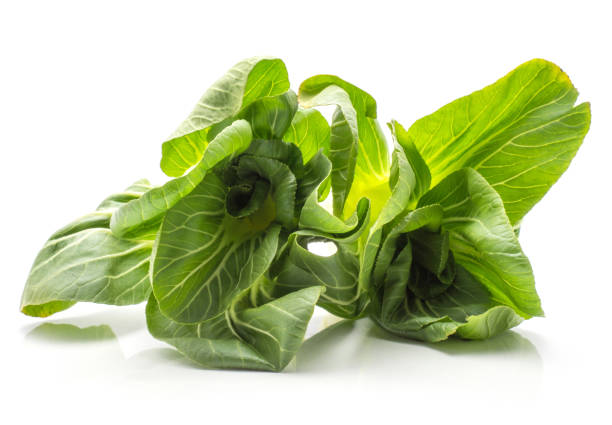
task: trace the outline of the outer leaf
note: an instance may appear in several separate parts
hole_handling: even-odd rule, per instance
[[[444,210],[442,229],[450,233],[450,247],[458,264],[462,266],[489,290],[495,303],[511,307],[520,315],[526,318],[543,314],[535,287],[532,269],[528,260],[522,251],[512,227],[506,216],[501,198],[482,176],[472,169],[464,169],[451,174],[422,198],[418,205],[440,204]]]
[[[224,312],[237,293],[247,288],[254,281],[242,277],[241,272],[252,259],[264,258],[270,261],[275,256],[279,227],[262,235],[257,235],[268,223],[259,228],[251,222],[252,216],[239,220],[226,214],[225,201],[228,187],[212,172],[188,195],[167,212],[158,237],[153,265],[153,291],[162,311],[169,317],[179,322],[192,323],[210,319]]]
[[[385,329],[401,336],[433,342],[440,341],[455,333],[462,338],[481,339],[490,337],[517,325],[522,320],[510,307],[498,305],[484,285],[476,279],[461,266],[457,266],[453,284],[438,296],[421,298],[415,296],[412,284],[416,267],[420,267],[424,259],[412,258],[413,251],[418,255],[423,253],[411,243],[412,237],[404,239],[405,246],[396,254],[400,236],[424,230],[439,231],[442,222],[443,208],[438,204],[432,204],[410,212],[394,221],[393,227],[388,233],[377,259],[373,285],[375,289],[372,317]]]
[[[294,356],[302,342],[306,329],[321,291],[321,287],[313,287],[301,290],[260,305],[253,305],[250,301],[253,297],[247,292],[241,295],[228,314],[221,315],[209,321],[190,325],[173,322],[162,314],[152,295],[147,306],[147,324],[152,335],[172,345],[189,358],[206,367],[253,369],[279,371],[283,369]]]
[[[253,296],[244,296],[235,304],[231,312],[231,317],[237,333],[242,338],[252,346],[265,358],[273,364],[275,370],[282,370],[292,360],[302,343],[308,323],[314,311],[314,307],[324,289],[320,285],[300,290],[261,305],[252,303]]]
[[[144,301],[150,292],[148,273],[152,241],[118,239],[109,230],[110,215],[120,206],[131,200],[139,198],[150,186],[146,180],[142,180],[127,188],[125,192],[115,194],[103,201],[95,212],[74,221],[51,236],[37,256],[25,286],[21,302],[21,311],[27,315],[45,317],[68,308],[79,301],[84,301],[119,305],[134,304]]]
[[[120,237],[140,237],[144,234],[151,233],[150,228],[157,230],[165,213],[181,199],[192,191],[202,180],[208,171],[224,160],[230,160],[246,150],[252,139],[251,127],[245,120],[239,120],[222,130],[208,146],[198,165],[191,170],[187,175],[171,180],[162,186],[154,188],[146,192],[143,196],[124,205],[113,214],[110,226],[114,234]]]
[[[506,306],[496,306],[481,314],[467,317],[467,322],[457,328],[457,335],[466,339],[484,339],[492,337],[506,330],[514,327],[521,323],[523,319],[514,312],[514,310]]]
[[[284,64],[280,59],[262,58],[251,58],[238,63],[206,91],[189,116],[169,138],[162,146],[162,154],[161,167],[166,174],[173,177],[181,176],[187,169],[199,162],[209,141],[208,133],[213,125],[221,122],[235,115],[242,109],[261,98],[282,94],[289,89],[288,75]]]
[[[588,103],[574,107],[578,93],[565,73],[554,64],[540,59],[536,59],[523,64],[495,83],[445,106],[434,113],[415,122],[399,142],[408,141],[414,143],[430,168],[434,185],[455,171],[467,167],[477,170],[495,189],[501,196],[511,223],[516,224],[543,196],[567,168],[588,130],[590,122],[590,107]]]
[[[432,342],[442,341],[457,332],[459,336],[474,339],[480,339],[489,337],[508,329],[519,323],[521,319],[506,306],[501,310],[494,305],[487,290],[462,268],[458,267],[456,281],[449,289],[439,296],[425,300],[417,298],[410,292],[404,292],[402,302],[397,304],[395,308],[387,310],[383,316],[373,317],[381,326],[391,332],[402,336]],[[519,319],[510,321],[490,320],[491,328],[486,331],[482,328],[488,317],[492,318],[499,315],[501,311],[505,314],[511,312],[511,317]],[[404,270],[410,270],[404,267],[400,267]]]

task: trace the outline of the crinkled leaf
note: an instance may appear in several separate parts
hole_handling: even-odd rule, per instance
[[[343,223],[337,218],[316,204],[316,199],[313,195],[307,202],[300,221],[301,230],[294,232],[288,242],[282,257],[274,267],[274,293],[282,295],[306,287],[323,285],[326,289],[318,304],[332,313],[347,318],[355,318],[360,316],[367,305],[367,291],[359,285],[359,238],[366,229],[369,219],[369,200],[362,199],[353,215]],[[307,249],[310,241],[327,241],[335,244],[338,250],[332,255],[325,257],[314,254]],[[305,228],[311,222],[308,211],[313,211],[320,220],[310,229]]]
[[[441,228],[450,234],[450,247],[457,262],[469,272],[491,292],[492,298],[496,303],[511,307],[521,316],[526,318],[543,314],[535,287],[534,277],[529,261],[523,252],[505,212],[502,200],[498,194],[479,173],[471,169],[463,169],[451,174],[420,199],[419,205],[440,204],[444,210]]]
[[[21,311],[27,315],[45,317],[68,308],[77,302],[81,301],[120,305],[135,304],[146,300],[150,291],[150,283],[148,278],[149,262],[152,245],[151,241],[121,239],[113,235],[109,228],[111,213],[129,201],[137,199],[151,187],[146,180],[142,180],[127,188],[124,192],[113,195],[103,201],[95,212],[81,217],[58,231],[47,241],[38,255],[30,272],[21,300]]]
[[[291,125],[293,119],[298,107],[296,94],[291,90],[279,96],[268,97],[257,100],[251,104],[238,114],[238,118],[247,120],[251,125],[254,138],[273,140],[282,140],[284,135]]]
[[[331,162],[323,152],[324,151],[318,151],[305,165],[303,174],[298,182],[298,186],[296,194],[296,211],[301,211],[308,197],[313,193],[319,194],[317,187],[320,189],[328,178],[331,170]]]
[[[295,202],[297,186],[296,177],[288,166],[278,160],[256,156],[246,155],[240,158],[240,167],[256,173],[270,182],[273,188],[273,195],[276,212],[276,219],[284,225],[290,228],[294,226],[295,214]]]
[[[411,211],[388,224],[390,228],[386,232],[376,259],[371,281],[375,310],[385,318],[402,303],[406,292],[412,259],[412,245],[407,241],[406,245],[396,257],[396,251],[399,238],[404,234],[423,228],[433,231],[439,230],[443,214],[443,208],[439,205],[430,205]]]
[[[385,228],[382,246],[378,254],[372,278],[373,298],[372,317],[384,328],[398,335],[433,342],[443,340],[454,333],[463,338],[478,339],[490,337],[518,324],[523,318],[542,314],[529,262],[523,253],[505,213],[502,200],[481,175],[471,169],[464,169],[450,175],[421,198],[418,209],[400,215]]]
[[[260,261],[260,257],[270,262],[276,252],[279,227],[275,226],[262,233],[268,226],[269,222],[257,223],[257,215],[239,219],[226,214],[225,200],[229,188],[213,173],[209,173],[193,191],[168,211],[162,224],[156,245],[153,266],[152,280],[154,293],[164,314],[176,321],[190,323],[211,319],[226,310],[236,294],[253,284],[253,279],[244,277],[241,272],[252,261]]]
[[[374,289],[372,316],[377,323],[391,332],[406,337],[432,342],[440,341],[455,333],[462,338],[481,339],[495,335],[518,324],[522,320],[510,307],[497,305],[487,288],[461,266],[455,266],[453,284],[446,287],[439,295],[425,294],[418,296],[414,293],[415,273],[422,272],[424,258],[413,258],[413,253],[422,254],[412,241],[420,239],[412,237],[415,232],[435,232],[440,230],[444,211],[440,204],[432,204],[410,212],[394,221],[392,229],[388,233],[378,256],[374,276]]]
[[[179,177],[192,166],[199,162],[210,140],[208,133],[212,126],[236,115],[241,110],[257,100],[266,97],[280,95],[289,89],[288,75],[284,64],[280,59],[264,58],[255,57],[239,62],[209,88],[199,101],[189,116],[177,129],[162,146],[162,154],[161,167],[166,174],[172,177]]]
[[[521,323],[523,319],[515,313],[512,308],[505,306],[495,306],[483,313],[467,317],[467,323],[460,325],[457,329],[457,335],[466,339],[484,339],[492,337],[506,330],[514,327]]]
[[[520,66],[490,86],[454,101],[430,115],[415,122],[401,140],[414,143],[430,168],[433,186],[460,168],[469,167],[475,169],[488,181],[501,196],[511,223],[515,224],[537,203],[567,168],[588,130],[590,122],[590,107],[587,102],[574,107],[578,93],[565,73],[554,64],[540,59],[535,59]]]
[[[357,226],[358,218],[356,213],[344,221],[337,217],[331,214],[317,202],[317,194],[313,193],[306,201],[301,211],[299,222],[300,229],[313,229],[330,234],[344,234],[352,231]]]
[[[181,324],[168,319],[160,310],[155,298],[151,296],[147,308],[147,325],[152,335],[174,346],[184,355],[203,366],[214,368],[231,368],[281,371],[295,355],[303,340],[306,328],[322,289],[320,286],[300,290],[274,300],[260,304],[252,304],[253,296],[247,291],[239,296],[227,313],[205,322],[193,324]]]
[[[508,329],[521,321],[514,312],[514,317],[519,319],[504,322],[500,320],[493,324],[488,333],[482,332],[482,325],[485,317],[499,314],[499,310],[495,305],[485,287],[473,278],[469,273],[459,266],[454,284],[442,294],[428,299],[421,299],[415,296],[412,292],[404,290],[402,294],[389,294],[403,297],[401,303],[395,303],[395,308],[386,310],[383,316],[373,317],[381,326],[391,332],[405,337],[432,342],[441,341],[456,333],[460,336],[475,339],[479,339],[489,337]],[[409,270],[409,265],[396,264],[392,267],[404,270]],[[405,286],[410,276],[405,276],[401,283]]]

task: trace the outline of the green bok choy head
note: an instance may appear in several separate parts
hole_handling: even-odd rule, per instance
[[[142,180],[103,201],[97,209],[54,233],[36,258],[22,296],[22,313],[45,317],[83,301],[122,305],[148,301],[146,315],[149,332],[205,367],[281,370],[290,362],[301,344],[316,304],[341,317],[353,319],[368,316],[386,330],[400,336],[434,342],[453,335],[470,339],[488,338],[542,312],[530,264],[517,239],[521,220],[567,169],[590,125],[590,104],[575,105],[578,94],[566,74],[554,64],[538,59],[526,62],[490,86],[459,99],[416,121],[407,131],[396,120],[389,123],[394,143],[390,147],[377,120],[377,103],[371,95],[334,75],[317,75],[302,82],[298,95],[291,91],[284,62],[274,58],[250,58],[237,64],[208,89],[185,120],[162,145],[161,169],[172,179],[157,188]],[[308,244],[319,241],[335,244],[336,252],[326,257],[311,253]],[[330,126],[317,107],[336,106]],[[331,193],[331,212],[319,204]]]
[[[297,228],[300,212],[309,196],[317,196],[317,189],[330,173],[331,165],[324,153],[325,141],[299,139],[312,150],[306,162],[298,145],[285,140],[285,133],[296,134],[294,119],[298,110],[297,97],[291,90],[272,96],[279,82],[265,80],[287,74],[277,70],[257,74],[257,84],[271,88],[233,114],[222,119],[216,117],[213,124],[202,130],[194,122],[209,124],[212,120],[203,120],[201,115],[216,110],[208,105],[213,102],[207,98],[196,106],[197,121],[191,115],[182,138],[170,139],[171,152],[181,154],[187,145],[179,140],[193,141],[205,136],[208,142],[199,161],[182,179],[187,190],[164,204],[132,204],[133,211],[157,208],[150,214],[140,214],[155,223],[159,214],[161,220],[152,255],[151,278],[153,291],[147,310],[149,329],[153,335],[175,346],[189,357],[207,367],[238,367],[280,371],[291,360],[301,343],[306,327],[322,289],[318,286],[274,297],[270,269],[280,248]],[[128,233],[149,227],[128,219],[121,221],[118,214],[116,223],[131,223]],[[318,150],[309,145],[316,142]],[[271,62],[279,67],[282,62]]]

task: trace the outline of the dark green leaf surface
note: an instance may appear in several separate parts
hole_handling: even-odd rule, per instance
[[[151,187],[145,179],[127,188],[124,192],[113,195],[103,201],[95,212],[81,217],[58,231],[47,241],[35,260],[26,283],[21,302],[21,311],[27,315],[45,317],[68,308],[77,302],[81,301],[120,305],[135,304],[146,300],[150,291],[150,285],[148,274],[152,242],[145,240],[134,240],[120,239],[113,235],[109,228],[111,214],[119,207],[132,200],[137,199]]]
[[[237,219],[226,214],[225,201],[228,187],[214,174],[209,174],[198,187],[167,212],[156,245],[153,267],[153,290],[164,314],[179,322],[192,323],[210,319],[226,310],[235,295],[253,283],[248,279],[241,279],[241,271],[253,256],[265,256],[271,261],[276,251],[276,244],[274,240],[278,238],[278,228],[263,235],[257,234],[268,226],[258,229],[258,223],[251,223],[252,217]],[[271,249],[258,250],[261,245]]]
[[[369,203],[367,199],[362,200],[354,214],[344,222],[329,213],[317,204],[313,195],[307,202],[300,219],[300,230],[293,233],[287,244],[284,254],[274,267],[274,294],[283,295],[305,287],[324,286],[326,291],[321,295],[319,305],[336,315],[347,318],[358,318],[367,306],[367,290],[359,285],[359,238],[366,229],[369,219]],[[336,253],[327,257],[316,255],[308,250],[308,242],[325,241],[334,243],[337,249]],[[312,211],[320,221],[314,223],[308,215]],[[308,228],[309,222],[315,226]]]
[[[476,280],[469,272],[459,265],[455,265],[453,282],[436,295],[419,292],[415,293],[415,287],[418,283],[419,275],[423,276],[423,261],[413,256],[423,254],[419,249],[415,249],[411,238],[406,239],[403,247],[396,256],[393,251],[403,235],[422,229],[434,229],[440,225],[442,209],[440,205],[430,205],[413,211],[399,221],[384,244],[378,259],[375,274],[375,293],[373,319],[388,331],[405,337],[432,342],[441,341],[454,334],[466,339],[482,339],[495,335],[519,324],[523,320],[510,307],[498,305],[484,285]]]
[[[147,322],[149,330],[153,336],[174,346],[182,353],[200,365],[211,368],[233,368],[278,371],[283,370],[295,355],[303,340],[306,328],[322,289],[321,287],[311,287],[294,292],[283,297],[260,304],[254,304],[252,300],[256,298],[248,290],[241,294],[226,313],[206,322],[191,324],[182,324],[172,321],[162,314],[154,297],[151,297],[147,306]]]
[[[422,197],[416,210],[401,214],[385,227],[383,240],[372,275],[373,317],[383,328],[402,336],[434,342],[442,340],[453,334],[466,338],[477,339],[490,337],[518,324],[524,318],[542,314],[530,264],[522,251],[507,217],[500,197],[484,178],[472,169],[463,169],[450,175]]]
[[[191,323],[209,320],[224,312],[237,294],[254,283],[256,277],[249,278],[241,271],[253,261],[262,261],[269,266],[277,251],[280,227],[286,232],[293,230],[297,224],[299,211],[306,198],[329,173],[329,161],[321,154],[315,155],[308,164],[303,165],[299,147],[282,141],[256,139],[234,160],[225,162],[213,172],[208,173],[197,187],[167,211],[156,242],[153,265],[153,291],[161,309],[166,316],[178,322]]]

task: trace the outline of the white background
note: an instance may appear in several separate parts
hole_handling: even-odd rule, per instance
[[[397,421],[404,423],[610,423],[611,346],[610,335],[612,289],[610,245],[612,91],[610,14],[603,1],[505,2],[359,2],[193,2],[64,2],[2,1],[0,8],[0,166],[2,186],[0,262],[2,268],[0,378],[3,423],[233,423],[243,418],[255,422],[328,423],[333,419],[347,423]],[[390,339],[366,322],[341,323],[306,341],[295,362],[282,374],[200,370],[145,332],[143,306],[121,308],[81,305],[46,320],[24,317],[18,311],[20,293],[35,255],[50,234],[70,220],[92,210],[102,198],[145,176],[158,184],[165,180],[158,167],[163,139],[184,119],[204,90],[238,60],[263,53],[284,58],[295,90],[306,76],[331,72],[359,85],[378,99],[380,120],[399,119],[405,126],[456,98],[487,85],[528,59],[542,57],[559,64],[569,75],[584,99],[592,102],[593,118],[591,130],[567,173],[525,219],[520,239],[532,262],[547,318],[529,320],[514,331],[485,342],[452,341],[436,345]],[[334,321],[326,312],[318,311],[309,332],[315,332]]]

